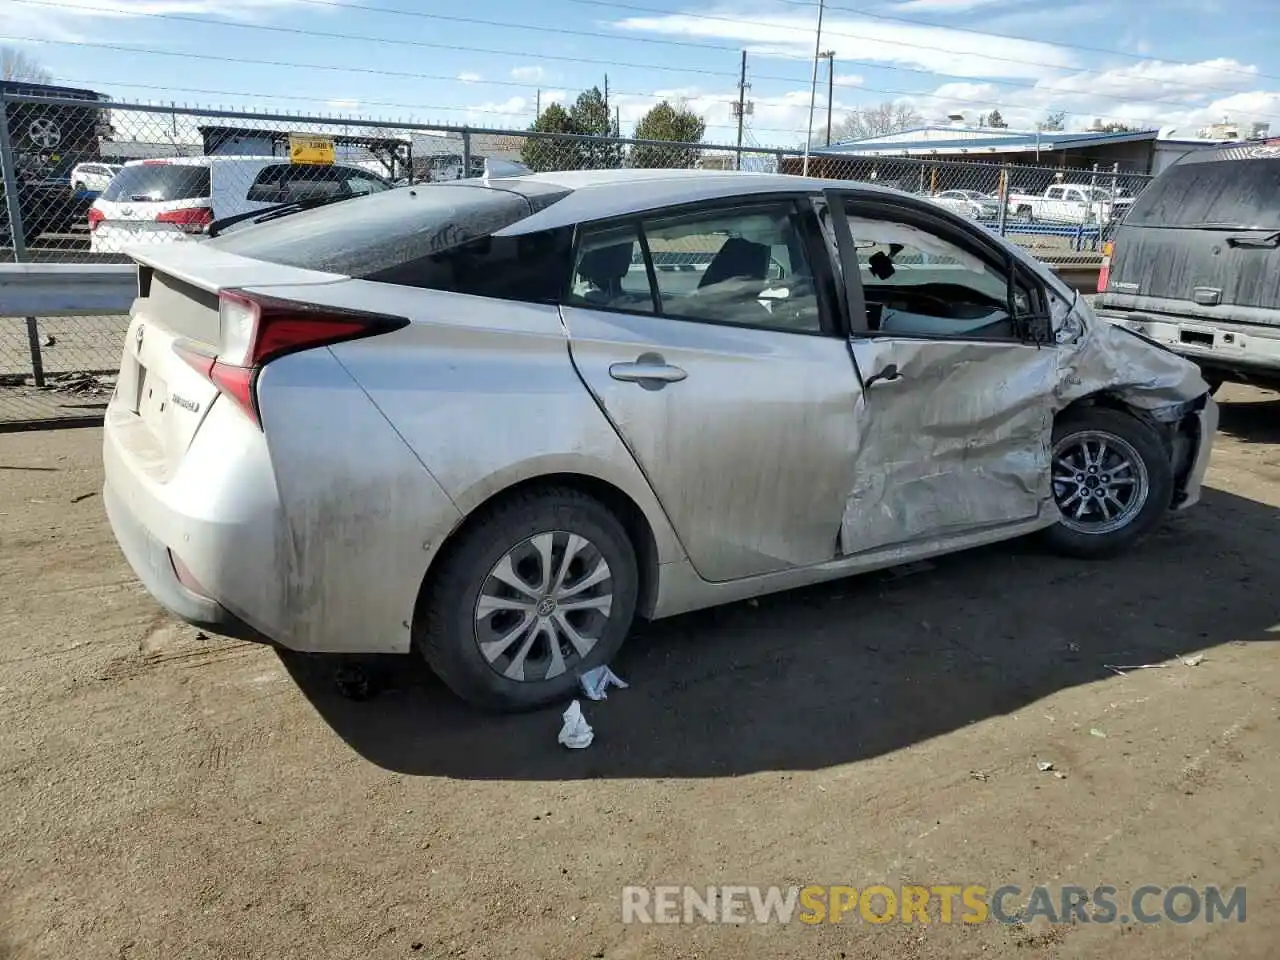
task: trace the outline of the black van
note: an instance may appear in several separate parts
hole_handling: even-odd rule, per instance
[[[1163,172],[1139,195],[1105,251],[1108,260],[1099,281],[1098,315],[1143,335],[1200,364],[1206,380],[1215,388],[1225,380],[1280,387],[1280,144],[1237,144],[1188,154]]]

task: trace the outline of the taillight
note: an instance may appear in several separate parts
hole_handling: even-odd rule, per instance
[[[183,232],[192,233],[201,233],[205,226],[213,222],[213,212],[211,208],[205,207],[197,207],[163,212],[156,215],[156,222],[177,225]]]
[[[409,321],[405,318],[250,294],[238,290],[221,292],[219,299],[221,342],[217,356],[203,353],[179,340],[173,347],[179,356],[209,380],[260,428],[261,423],[256,400],[256,380],[265,364],[286,355],[388,332],[405,327]]]
[[[1106,292],[1109,282],[1109,276],[1111,263],[1111,259],[1114,249],[1114,245],[1113,241],[1108,241],[1103,244],[1102,251],[1103,256],[1097,283],[1097,293],[1102,293]]]
[[[105,218],[104,213],[95,207],[90,207],[87,217],[88,219],[88,227],[90,232],[94,231]]]

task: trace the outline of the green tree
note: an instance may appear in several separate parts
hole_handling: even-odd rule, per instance
[[[1002,116],[998,110],[994,110],[987,116],[987,126],[994,128],[1007,128],[1008,124],[1004,121]]]
[[[582,135],[597,138],[606,142],[595,143],[587,141],[578,142],[578,154],[581,167],[591,169],[617,167],[621,165],[621,147],[615,141],[620,135],[607,102],[598,87],[593,87],[580,94],[569,112],[576,132]]]
[[[668,101],[664,100],[649,111],[637,124],[634,135],[635,139],[669,141],[677,143],[701,143],[707,126],[704,120],[683,104],[673,107]],[[668,148],[650,145],[636,145],[631,149],[630,162],[631,167],[657,167],[690,168],[695,166],[702,152],[689,148]]]
[[[1042,131],[1064,131],[1066,114],[1065,111],[1058,111],[1049,114],[1047,118],[1037,126]]]
[[[532,170],[540,172],[573,169],[580,166],[580,148],[576,141],[559,139],[552,137],[531,137],[526,139],[521,149],[521,161]],[[531,132],[555,134],[573,134],[578,132],[573,117],[560,104],[552,103],[541,114],[530,127]]]

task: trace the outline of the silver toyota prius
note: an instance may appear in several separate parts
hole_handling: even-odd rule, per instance
[[[1199,498],[1218,413],[1194,364],[1102,320],[1047,268],[978,224],[921,198],[864,184],[749,173],[617,170],[501,176],[401,188],[338,203],[294,204],[212,227],[199,243],[135,249],[139,287],[104,435],[105,505],[119,545],[151,594],[177,616],[220,633],[256,636],[301,652],[420,654],[458,695],[485,708],[516,711],[568,696],[582,672],[614,658],[636,617],[656,618],[1035,533],[1054,549],[1083,558],[1115,554]]]

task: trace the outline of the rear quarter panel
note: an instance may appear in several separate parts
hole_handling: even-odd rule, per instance
[[[391,334],[335,346],[333,352],[413,450],[464,516],[494,495],[520,482],[554,474],[576,474],[604,481],[625,493],[645,514],[655,539],[660,564],[682,560],[685,553],[635,461],[582,383],[570,359],[567,337],[557,308],[356,281],[329,288],[325,300],[411,318],[412,324]]]
[[[259,405],[284,520],[277,530],[273,562],[260,575],[280,578],[282,636],[273,637],[289,648],[320,652],[408,652],[414,605],[426,566],[461,515],[409,448],[327,348],[286,356],[266,366],[258,381]]]

